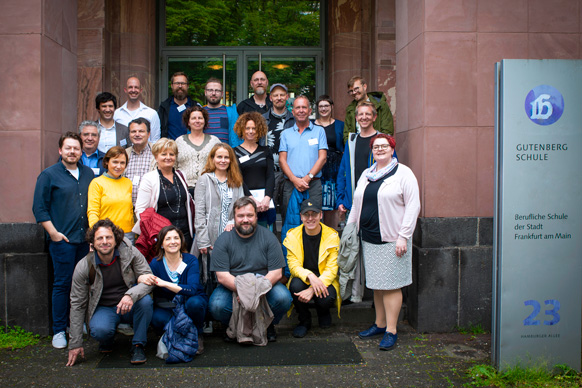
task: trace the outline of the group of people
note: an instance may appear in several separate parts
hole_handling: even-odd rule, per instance
[[[203,332],[212,318],[228,327],[226,340],[263,345],[278,338],[274,327],[293,304],[299,319],[292,336],[303,338],[312,326],[308,303],[314,301],[320,328],[331,327],[331,307],[339,310],[344,292],[354,302],[361,301],[364,285],[374,290],[375,323],[358,335],[363,338],[382,334],[381,350],[393,349],[397,339],[396,325],[402,301],[401,288],[411,283],[411,238],[420,208],[418,184],[411,170],[396,160],[392,116],[382,92],[367,93],[367,85],[361,77],[353,77],[347,85],[354,100],[347,108],[345,123],[333,118],[333,100],[324,94],[315,102],[316,120],[311,119],[311,102],[304,96],[295,97],[291,112],[285,107],[290,95],[285,84],[270,85],[265,74],[258,70],[250,80],[255,94],[235,107],[222,106],[222,82],[211,77],[205,85],[206,106],[188,98],[188,77],[180,72],[171,76],[172,95],[155,111],[139,101],[142,90],[138,77],[129,77],[126,87],[127,102],[119,109],[114,95],[104,92],[95,97],[99,121],[82,121],[78,133],[68,132],[59,139],[60,161],[38,175],[32,211],[47,233],[54,270],[52,305],[54,348],[69,348],[68,366],[84,355],[82,340],[84,322],[104,353],[111,352],[117,327],[128,323],[133,334],[131,364],[144,363],[148,326],[161,335],[173,361],[188,361],[204,351]],[[342,247],[354,240],[361,255],[347,258],[349,287],[341,286],[340,238],[335,228],[337,217],[349,212]],[[272,229],[278,210],[283,221],[280,243]],[[254,317],[249,327],[248,313]],[[183,335],[184,328],[193,335]]]

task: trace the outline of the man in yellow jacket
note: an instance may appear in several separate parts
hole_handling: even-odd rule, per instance
[[[327,328],[331,326],[331,319],[330,308],[336,303],[338,310],[338,317],[341,304],[339,289],[337,260],[340,238],[335,230],[321,223],[322,213],[320,204],[306,199],[301,203],[300,214],[302,225],[289,230],[283,244],[287,250],[287,261],[291,276],[288,286],[293,298],[293,302],[299,316],[299,324],[293,331],[293,336],[297,338],[304,337],[311,326],[311,315],[307,303],[314,300],[320,328]]]

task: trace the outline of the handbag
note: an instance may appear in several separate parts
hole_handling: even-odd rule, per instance
[[[190,193],[188,189],[186,187],[186,191],[191,211],[191,215],[192,233],[194,236],[195,232],[195,203],[193,197]],[[187,182],[183,174],[180,170],[176,170],[176,173],[180,175],[181,179],[185,182]]]

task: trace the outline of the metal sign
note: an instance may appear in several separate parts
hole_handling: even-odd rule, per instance
[[[581,369],[582,268],[582,60],[504,60],[496,65],[496,82],[495,181],[493,313],[492,353],[494,364],[501,369],[515,365],[524,366],[566,364],[577,370]]]

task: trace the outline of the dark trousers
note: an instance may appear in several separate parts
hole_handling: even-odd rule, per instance
[[[284,179],[283,186],[283,199],[281,203],[281,213],[283,224],[284,224],[287,213],[288,204],[292,194],[295,187],[293,183],[289,179]],[[322,184],[320,179],[315,179],[310,182],[308,190],[310,200],[317,203],[321,206],[322,200]]]
[[[299,324],[310,327],[311,325],[311,314],[307,303],[300,302],[297,295],[295,294],[308,288],[310,286],[298,278],[292,278],[289,288],[293,298],[293,302],[299,316]],[[337,294],[333,285],[329,285],[327,289],[329,294],[327,297],[318,297],[314,295],[313,299],[318,316],[319,318],[330,314],[330,308],[333,307],[337,298]]]

